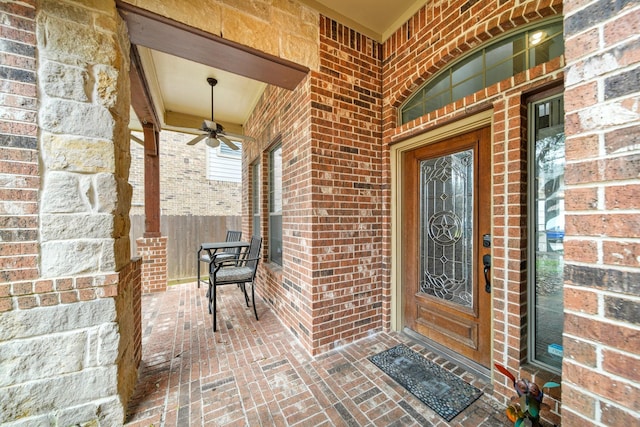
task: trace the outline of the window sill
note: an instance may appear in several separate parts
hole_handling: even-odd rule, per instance
[[[279,276],[283,275],[282,274],[282,266],[277,264],[266,261],[263,264],[267,270],[270,275]]]

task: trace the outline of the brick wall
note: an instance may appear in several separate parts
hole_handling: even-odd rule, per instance
[[[168,238],[166,237],[142,237],[137,239],[137,250],[138,254],[144,261],[142,265],[141,275],[142,285],[142,293],[158,292],[165,291],[167,286],[167,242]]]
[[[248,134],[257,138],[257,144],[243,144],[243,180],[245,188],[243,192],[243,235],[259,234],[264,237],[262,252],[264,262],[260,266],[258,274],[258,292],[272,307],[282,321],[298,337],[305,347],[311,352],[310,317],[303,316],[311,302],[310,293],[307,289],[311,279],[311,250],[303,242],[309,242],[312,236],[312,212],[310,204],[304,200],[311,194],[310,170],[311,157],[310,134],[310,86],[308,78],[293,91],[289,91],[271,86],[267,87],[263,95],[245,126]],[[283,267],[268,262],[269,245],[268,234],[268,191],[269,151],[278,143],[282,143],[283,179]],[[251,230],[251,209],[251,163],[260,162],[261,175],[260,194],[261,230]],[[293,252],[288,250],[293,241],[296,246]]]
[[[195,146],[185,145],[194,136],[165,130],[160,132],[160,205],[162,215],[226,216],[241,214],[241,202],[242,184],[238,183],[207,180],[207,164],[206,144],[202,143]],[[131,148],[131,167],[129,177],[129,181],[133,188],[131,215],[144,215],[144,150],[140,144],[132,143]],[[142,139],[142,132],[134,132],[135,135]]]
[[[259,144],[246,151],[244,176],[250,178],[249,161],[262,159],[262,195],[267,194],[267,150],[275,140],[282,139],[284,160],[284,268],[262,264],[259,290],[312,354],[388,326],[391,312],[389,259],[391,252],[389,151],[375,146],[381,135],[385,146],[486,108],[493,108],[494,276],[494,360],[535,379],[545,373],[531,372],[522,364],[525,353],[525,237],[522,231],[526,213],[524,191],[523,101],[530,94],[562,84],[564,59],[548,62],[401,127],[396,125],[396,107],[432,74],[475,46],[514,27],[562,12],[560,2],[546,0],[490,3],[472,1],[430,2],[386,43],[381,56],[370,41],[329,20],[321,18],[321,67],[293,92],[269,87],[252,119],[250,135],[259,136]],[[634,2],[566,1],[567,197],[565,358],[563,376],[563,425],[632,425],[638,417],[638,313],[637,205],[635,196],[638,185],[638,38],[639,6]],[[0,373],[3,389],[11,397],[0,400],[0,423],[13,421],[14,414],[41,409],[28,404],[48,402],[58,415],[65,397],[77,398],[83,385],[99,380],[98,390],[115,388],[114,378],[87,373],[66,375],[67,386],[53,393],[35,375],[67,369],[70,361],[94,360],[73,349],[89,342],[82,334],[87,331],[113,344],[118,310],[136,311],[134,288],[139,276],[134,265],[128,265],[118,274],[82,274],[41,279],[37,271],[40,173],[37,166],[35,1],[1,2],[2,30],[0,161],[7,184],[3,188],[0,299],[2,324],[29,325],[39,336],[18,336],[21,342],[42,350],[44,341],[62,353],[47,352],[46,369],[25,358],[16,371]],[[10,328],[0,328],[0,354],[18,354]],[[105,417],[119,412],[117,397],[111,399],[113,414],[89,401],[81,410]],[[243,191],[243,231],[250,235],[250,191]],[[496,396],[506,399],[514,393],[503,377],[495,377]],[[70,16],[55,16],[73,29],[79,24],[66,18],[83,10],[83,2],[75,2]],[[267,236],[267,198],[262,196],[262,235]],[[549,419],[558,422],[558,396],[552,395]],[[67,425],[90,421],[65,411]],[[133,344],[128,357],[135,359],[140,347]],[[96,3],[90,13],[98,13],[107,3]],[[109,297],[121,293],[117,309]],[[109,26],[114,20],[88,20]],[[37,422],[51,422],[47,411]],[[83,322],[98,322],[88,329]],[[120,331],[138,336],[140,331]]]
[[[37,109],[35,11],[35,0],[18,3],[12,2],[0,2],[0,11],[3,17],[0,27],[0,58],[0,104],[2,112],[0,116],[0,168],[3,183],[1,193],[3,202],[0,206],[0,311],[10,310],[17,301],[6,298],[12,293],[11,286],[12,281],[18,286],[30,287],[29,281],[38,277],[38,203],[40,183],[37,146]]]
[[[381,158],[380,135],[381,109],[379,44],[334,21],[320,17],[320,69],[293,92],[268,88],[245,128],[250,135],[259,137],[260,145],[247,148],[245,166],[259,157],[262,167],[262,236],[268,236],[268,151],[276,140],[281,140],[283,151],[283,268],[265,265],[259,276],[261,294],[311,353],[317,354],[381,329],[380,242],[380,185]],[[244,200],[245,214],[250,212],[250,192],[246,191]],[[244,169],[245,181],[250,182],[249,170]],[[264,253],[268,254],[269,242],[265,239]]]
[[[381,45],[328,18],[320,17],[320,68],[318,73],[312,73],[312,138],[314,146],[313,168],[314,220],[314,258],[312,268],[314,276],[312,291],[313,301],[311,314],[314,320],[314,348],[316,352],[322,352],[382,329],[381,247],[382,181],[380,174],[382,168],[381,123],[382,93]]]
[[[640,377],[638,373],[640,362],[640,284],[640,264],[638,238],[640,234],[640,207],[638,202],[640,151],[640,11],[639,2],[569,1],[565,8],[565,31],[567,67],[565,87],[566,131],[566,182],[565,353],[570,356],[563,359],[563,426],[601,425],[616,426],[636,425],[640,416]]]
[[[492,153],[492,235],[493,361],[508,367],[511,371],[540,384],[550,379],[561,380],[553,374],[526,366],[527,352],[527,242],[526,238],[527,204],[526,168],[527,144],[526,102],[530,95],[555,88],[559,91],[562,84],[564,61],[562,57],[540,65],[403,125],[397,125],[397,109],[425,81],[452,62],[487,41],[520,26],[554,16],[562,16],[562,3],[558,0],[507,2],[498,3],[461,1],[447,2],[430,2],[384,43],[383,58],[383,141],[390,145],[491,108],[493,117]],[[494,381],[494,396],[505,404],[514,393],[512,384],[502,375],[496,375]],[[560,420],[559,389],[553,389],[545,400],[552,408],[543,414],[547,420],[557,424]],[[384,266],[390,265],[391,245],[391,227],[385,227]],[[391,317],[390,299],[385,299],[385,320]],[[385,187],[390,186],[390,166],[385,166]],[[390,151],[385,151],[383,165],[390,165]],[[391,191],[385,191],[385,206],[390,206]],[[390,222],[390,209],[385,209],[385,221]]]

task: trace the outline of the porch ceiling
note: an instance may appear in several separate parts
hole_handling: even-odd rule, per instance
[[[118,7],[128,26],[132,43],[137,46],[133,55],[138,67],[133,66],[131,129],[141,130],[141,121],[154,123],[158,129],[174,130],[192,133],[201,125],[203,119],[211,116],[210,88],[206,81],[207,77],[213,76],[219,81],[214,90],[214,114],[216,121],[220,122],[232,133],[242,133],[242,128],[267,85],[274,84],[292,89],[303,78],[307,71],[304,67],[260,55],[216,37],[191,31],[185,27],[165,19],[158,22],[148,13],[122,1],[117,1]],[[347,25],[376,40],[383,41],[425,4],[425,0],[299,0],[321,13]],[[219,51],[227,49],[226,55],[205,55],[204,52]],[[220,57],[226,58],[224,62],[215,62]]]

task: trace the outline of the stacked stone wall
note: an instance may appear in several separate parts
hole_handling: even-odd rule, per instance
[[[2,21],[1,126],[3,197],[1,258],[3,263],[0,298],[0,424],[23,426],[48,424],[71,425],[97,422],[101,425],[119,425],[124,418],[124,406],[133,389],[141,348],[139,301],[139,261],[131,263],[128,238],[131,189],[127,182],[129,155],[127,131],[129,105],[128,42],[125,29],[113,2],[0,1]]]
[[[217,0],[200,0],[195,11],[192,7],[185,7],[185,0],[123,0],[129,3],[175,21],[180,22],[226,39],[293,62],[314,69],[318,69],[318,34],[317,30],[318,12],[301,2],[295,1],[257,1]]]

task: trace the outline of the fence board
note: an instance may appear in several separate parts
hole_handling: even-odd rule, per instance
[[[169,281],[195,278],[197,274],[196,254],[198,248],[202,242],[224,241],[227,229],[242,230],[242,216],[161,216],[160,220],[162,236],[167,236],[167,265]],[[136,239],[143,236],[145,225],[144,215],[131,215],[131,230],[130,235],[132,256],[137,253]]]

